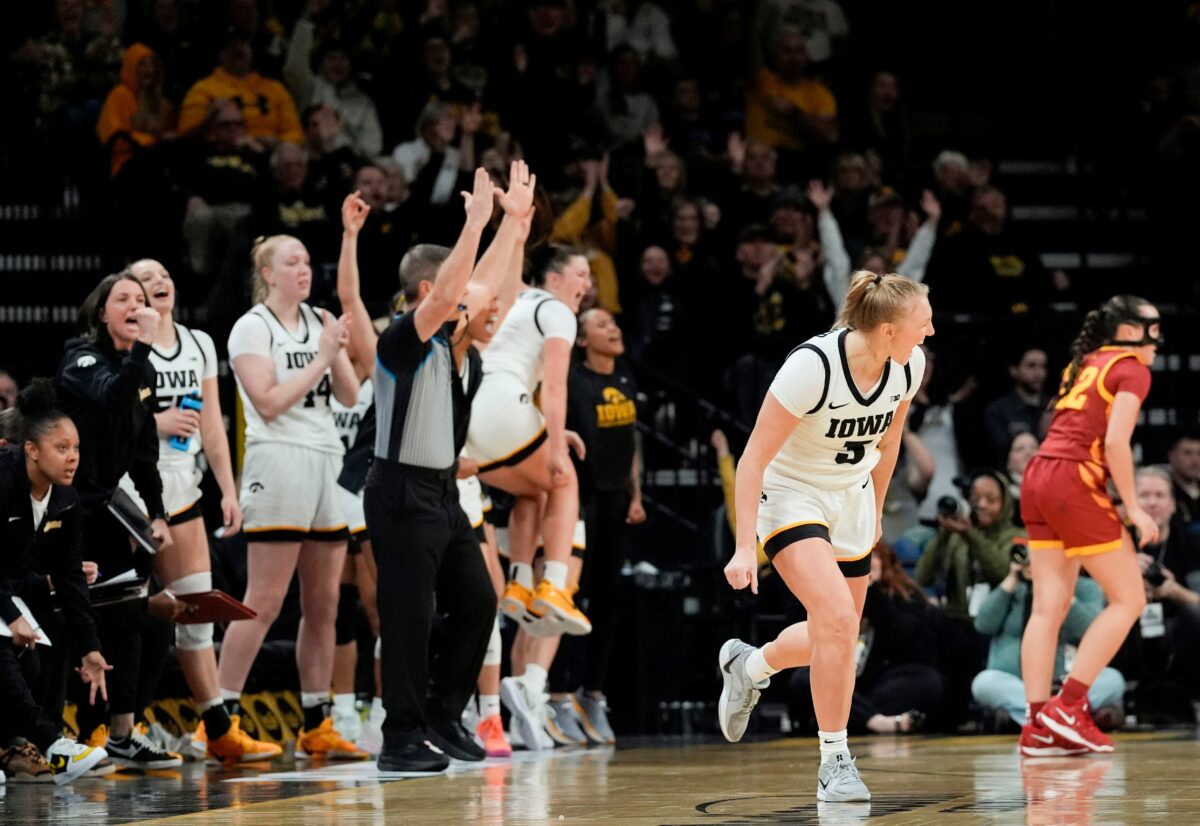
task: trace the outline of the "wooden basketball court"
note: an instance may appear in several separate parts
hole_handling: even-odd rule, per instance
[[[369,826],[388,824],[561,824],[573,823],[668,824],[908,824],[941,823],[981,824],[1200,823],[1200,785],[1196,780],[1200,741],[1191,731],[1118,735],[1118,752],[1108,756],[1019,760],[1012,737],[858,738],[856,745],[861,770],[874,796],[870,804],[818,804],[814,795],[817,749],[808,737],[738,744],[669,740],[643,741],[616,749],[565,750],[476,764],[455,764],[446,776],[416,778],[377,774],[373,764],[325,765],[275,763],[228,771],[193,765],[147,777],[120,774],[63,787],[8,784],[0,803],[0,822],[7,824],[90,824],[149,822],[208,825]]]

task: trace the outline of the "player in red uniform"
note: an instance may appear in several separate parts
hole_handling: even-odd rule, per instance
[[[1020,752],[1027,757],[1113,751],[1113,742],[1096,727],[1087,708],[1087,691],[1098,673],[1110,662],[1145,607],[1144,589],[1132,539],[1124,529],[1106,485],[1110,476],[1143,545],[1157,541],[1157,525],[1137,504],[1130,438],[1151,382],[1150,367],[1160,340],[1160,318],[1154,306],[1140,297],[1116,296],[1088,314],[1071,348],[1072,361],[1064,373],[1049,432],[1028,467],[1022,484],[1021,513],[1028,532],[1035,600],[1022,642],[1022,669],[1030,715],[1020,738]],[[1073,666],[1059,694],[1049,697],[1060,629],[1071,603],[1081,565],[1103,589],[1108,603],[1082,637]]]

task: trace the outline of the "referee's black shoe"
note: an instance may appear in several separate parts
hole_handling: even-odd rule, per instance
[[[486,752],[458,720],[432,720],[429,725],[428,734],[430,743],[443,751],[449,756],[459,760],[476,762],[484,760],[486,756]]]
[[[416,739],[397,744],[387,742],[385,738],[385,743],[377,761],[377,769],[384,772],[439,773],[444,771],[450,766],[450,760],[446,754],[432,746],[425,739]]]

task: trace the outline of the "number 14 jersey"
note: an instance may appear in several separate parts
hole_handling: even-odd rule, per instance
[[[772,382],[769,393],[799,421],[766,472],[795,479],[821,489],[836,491],[863,484],[879,460],[878,444],[891,424],[901,401],[911,400],[920,384],[925,370],[925,356],[920,347],[914,348],[906,366],[889,359],[877,384],[864,393],[853,383],[846,353],[847,328],[841,328],[813,337],[792,351]]]
[[[262,303],[253,307],[235,323],[228,340],[228,350],[231,363],[242,355],[257,355],[269,358],[273,362],[276,384],[283,384],[291,380],[317,357],[322,323],[315,312],[305,304],[300,305],[300,322],[296,330],[290,330]],[[265,443],[285,443],[340,455],[344,453],[344,447],[336,428],[330,398],[332,394],[331,372],[327,369],[316,384],[294,405],[269,422],[262,418],[247,395],[239,378],[238,388],[246,425],[246,446]]]

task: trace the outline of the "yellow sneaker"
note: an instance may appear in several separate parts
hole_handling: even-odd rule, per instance
[[[574,604],[571,593],[558,588],[546,579],[542,579],[534,592],[532,606],[533,612],[545,616],[553,616],[561,626],[562,633],[578,636],[590,634],[592,627],[590,621]]]
[[[302,729],[296,741],[295,755],[297,759],[321,758],[347,760],[369,760],[369,754],[344,738],[333,726],[332,718],[325,718],[317,729],[309,732]]]
[[[503,614],[521,625],[525,626],[537,620],[539,616],[533,608],[534,593],[514,580],[508,582],[500,601],[500,609]]]
[[[253,739],[240,728],[240,715],[231,715],[231,727],[223,736],[209,742],[202,722],[193,738],[207,742],[208,757],[228,764],[232,764],[271,760],[282,755],[282,748],[278,745]]]
[[[103,724],[97,726],[84,742],[84,745],[94,748],[103,749],[107,744],[109,734],[107,725]]]

